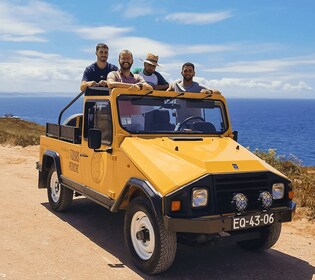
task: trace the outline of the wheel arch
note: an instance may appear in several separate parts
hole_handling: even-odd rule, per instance
[[[47,149],[43,155],[43,158],[41,167],[39,171],[39,188],[45,188],[47,187],[46,184],[48,174],[51,167],[53,165],[55,166],[57,173],[58,179],[61,183],[61,170],[60,157],[58,153],[54,151],[48,150]]]
[[[117,212],[121,209],[125,209],[131,201],[135,198],[140,196],[144,197],[148,200],[151,205],[155,215],[160,217],[162,214],[162,198],[160,194],[154,190],[153,186],[147,181],[142,179],[136,178],[130,178],[124,187],[121,193],[118,198],[112,206],[110,210],[113,212]]]

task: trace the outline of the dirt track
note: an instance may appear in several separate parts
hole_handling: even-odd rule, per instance
[[[99,206],[85,199],[75,199],[73,206],[69,212],[60,214],[52,213],[47,202],[46,190],[37,190],[37,172],[35,168],[38,147],[8,147],[0,146],[0,261],[0,279],[21,279],[25,280],[50,279],[165,279],[279,279],[315,279],[315,224],[302,220],[284,225],[280,239],[274,248],[261,254],[257,254],[243,251],[231,242],[222,242],[214,247],[208,247],[196,248],[179,245],[175,261],[170,270],[158,276],[149,277],[141,273],[130,263],[125,250],[123,236],[123,213],[114,214]]]

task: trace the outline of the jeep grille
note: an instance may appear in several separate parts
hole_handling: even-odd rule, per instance
[[[267,173],[258,173],[254,174],[231,174],[217,175],[213,176],[214,195],[215,205],[215,210],[216,214],[222,214],[232,212],[234,212],[231,203],[234,194],[239,193],[243,193],[248,199],[248,206],[246,211],[255,209],[259,208],[258,198],[260,193],[263,191],[270,191],[270,183],[268,182],[268,178]]]

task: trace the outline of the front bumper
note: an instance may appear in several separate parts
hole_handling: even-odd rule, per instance
[[[172,218],[168,216],[163,217],[165,228],[170,231],[177,232],[193,233],[210,234],[222,232],[226,232],[233,231],[233,219],[237,217],[243,217],[236,214],[223,215],[225,216],[220,215],[195,218],[188,219],[182,218]],[[262,213],[267,213],[269,214],[274,213],[275,222],[281,222],[279,223],[287,222],[291,221],[296,208],[296,204],[294,202],[290,202],[290,207],[283,207],[269,210]],[[263,212],[251,212],[243,215],[243,216],[250,215],[260,214]]]

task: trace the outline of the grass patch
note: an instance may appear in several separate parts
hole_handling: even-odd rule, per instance
[[[38,145],[39,143],[40,135],[45,134],[45,127],[40,125],[17,118],[12,118],[0,117],[0,144],[19,145],[25,147],[31,145]]]
[[[294,189],[295,195],[294,201],[296,201],[299,207],[306,207],[311,210],[308,212],[308,216],[311,220],[315,218],[315,167],[305,167],[301,166],[301,161],[293,156],[287,158],[284,156],[280,156],[276,154],[276,150],[270,149],[266,151],[255,150],[255,154],[262,159],[284,174],[292,181]]]

